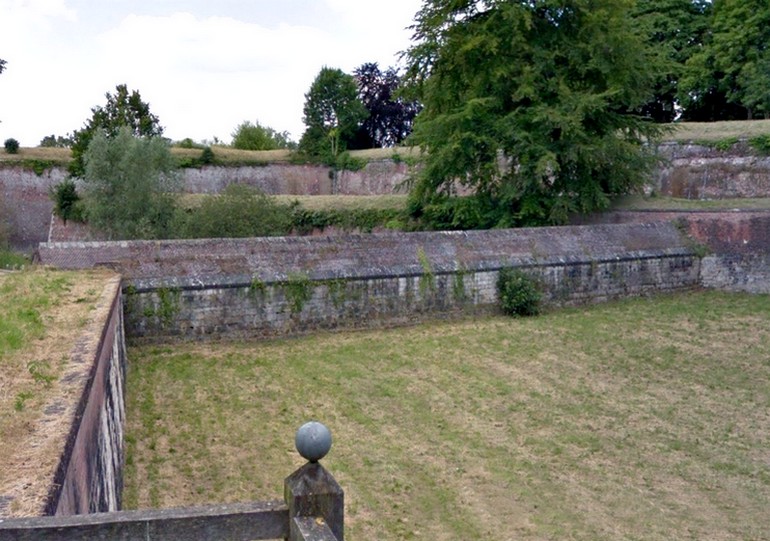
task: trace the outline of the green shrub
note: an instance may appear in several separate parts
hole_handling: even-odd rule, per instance
[[[74,181],[70,179],[66,179],[53,187],[51,195],[54,202],[54,214],[60,217],[65,223],[69,220],[76,221],[85,221],[83,207],[81,203],[81,199],[76,189]]]
[[[216,159],[213,151],[210,146],[206,146],[202,151],[201,155],[199,160],[202,165],[210,165],[214,163]]]
[[[277,202],[252,187],[242,185],[230,184],[221,194],[206,198],[199,207],[185,211],[178,211],[172,228],[174,236],[185,238],[230,238],[286,235],[290,229],[290,212],[288,207]]]
[[[748,140],[748,144],[758,152],[763,155],[770,155],[770,135],[766,134],[753,137]]]
[[[534,278],[517,268],[502,268],[499,273],[497,284],[498,300],[504,313],[511,316],[530,316],[539,314],[541,294]]]
[[[5,150],[8,154],[17,154],[19,149],[20,144],[15,138],[10,138],[5,140],[4,144]]]
[[[402,217],[402,212],[398,209],[321,209],[313,210],[302,207],[299,203],[295,202],[290,207],[290,213],[291,229],[298,234],[308,234],[317,229],[322,230],[328,227],[337,227],[346,231],[355,230],[368,233],[377,227],[384,227],[389,223]]]

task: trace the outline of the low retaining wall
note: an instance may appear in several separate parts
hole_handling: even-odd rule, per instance
[[[97,321],[91,335],[77,343],[75,354],[83,364],[83,372],[76,377],[85,379],[84,391],[79,402],[70,433],[51,490],[45,512],[50,515],[69,515],[120,510],[123,484],[124,444],[123,438],[125,418],[124,387],[126,367],[126,358],[122,298],[120,288],[120,278],[115,278],[105,317]]]
[[[726,150],[694,144],[664,143],[657,148],[664,161],[657,174],[655,189],[661,195],[690,199],[709,199],[770,197],[770,156],[761,156],[744,141]]]
[[[65,268],[82,268],[103,265],[119,271],[125,279],[127,333],[132,337],[161,338],[172,336],[190,338],[214,335],[263,335],[295,334],[323,328],[344,328],[398,324],[464,312],[487,311],[496,306],[496,275],[503,266],[524,267],[542,282],[546,302],[557,304],[584,302],[621,296],[694,287],[698,284],[699,261],[678,229],[670,223],[537,228],[509,230],[351,235],[337,237],[232,239],[192,241],[70,243],[41,244],[39,251],[41,262]]]

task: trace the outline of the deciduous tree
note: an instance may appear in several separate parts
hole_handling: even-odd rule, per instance
[[[688,113],[687,118],[698,120],[750,119],[757,114],[770,115],[770,52],[767,45],[770,41],[770,5],[764,0],[714,0],[710,28],[704,47],[691,57],[687,64],[687,74],[682,86],[682,99],[686,109],[698,112],[698,117]]]
[[[159,137],[136,137],[131,128],[126,126],[118,129],[117,133],[111,137],[103,130],[96,131],[84,156],[85,169],[84,180],[84,199],[86,218],[91,225],[105,232],[113,239],[143,239],[164,238],[169,236],[169,228],[175,211],[175,193],[178,187],[178,177],[175,171],[176,164],[165,141]]]
[[[137,137],[150,137],[161,136],[164,128],[160,125],[158,117],[150,112],[149,103],[143,102],[137,89],[129,92],[126,84],[116,86],[115,94],[106,93],[107,102],[105,106],[95,106],[92,110],[92,117],[88,120],[83,128],[73,133],[72,152],[72,161],[70,165],[70,173],[74,176],[81,176],[85,173],[84,155],[96,133],[102,131],[107,138],[115,137],[124,128],[128,128],[130,134]]]
[[[564,222],[572,211],[587,212],[606,207],[612,195],[624,193],[641,185],[654,160],[645,150],[645,143],[660,133],[660,128],[632,113],[651,99],[658,59],[634,28],[629,13],[634,3],[629,0],[428,0],[415,18],[413,45],[406,53],[408,83],[425,107],[415,120],[414,141],[427,151],[424,168],[413,184],[411,211],[418,216],[426,206],[445,203],[458,183],[473,191],[479,204],[469,222],[455,215],[453,227],[478,227]]]
[[[299,150],[308,155],[316,157],[332,163],[336,161],[337,155],[346,149],[361,122],[367,117],[367,111],[357,96],[358,90],[354,77],[338,69],[324,67],[318,74],[305,97],[304,114],[303,120],[307,128],[299,142]]]
[[[656,80],[653,98],[641,108],[641,113],[657,122],[672,122],[681,111],[678,95],[679,83],[685,71],[685,64],[692,55],[702,47],[710,22],[711,1],[706,0],[638,0],[631,14],[646,37],[648,43],[660,56],[660,69]]]
[[[419,102],[405,99],[397,94],[401,80],[395,68],[389,68],[383,72],[379,68],[377,63],[364,63],[353,72],[358,88],[358,97],[368,111],[368,117],[360,124],[350,148],[383,148],[398,145],[411,133],[414,119],[421,108]]]
[[[237,149],[246,150],[269,150],[291,148],[297,145],[290,140],[289,132],[279,132],[268,126],[263,126],[257,121],[254,125],[249,121],[245,121],[238,125],[232,135],[233,139],[232,146]]]

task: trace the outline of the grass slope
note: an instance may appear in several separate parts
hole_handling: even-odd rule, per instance
[[[193,344],[131,349],[128,407],[129,458],[125,499],[128,507],[171,506],[281,497],[283,478],[302,463],[293,448],[294,430],[307,419],[320,419],[333,429],[334,447],[324,462],[346,491],[346,526],[350,539],[566,539],[765,539],[770,527],[770,296],[701,292],[557,311],[535,319],[487,318],[393,330],[335,334],[272,342]]]

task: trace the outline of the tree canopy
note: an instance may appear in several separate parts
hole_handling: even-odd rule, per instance
[[[116,86],[115,94],[106,93],[107,102],[105,106],[95,106],[92,110],[92,117],[88,120],[83,128],[74,132],[72,138],[72,161],[70,165],[70,173],[76,176],[82,176],[85,171],[84,155],[96,133],[102,131],[107,138],[114,137],[125,128],[135,137],[150,137],[161,136],[164,128],[160,125],[158,117],[150,112],[149,103],[144,102],[137,90],[129,91],[126,84]]]
[[[339,69],[323,67],[305,95],[304,115],[303,120],[307,128],[299,142],[299,150],[305,154],[333,162],[339,153],[345,150],[353,137],[361,121],[365,119],[367,114],[365,108],[358,98],[358,89],[354,78]]]
[[[358,88],[358,97],[368,112],[368,117],[360,124],[350,148],[383,148],[398,145],[411,133],[414,118],[421,108],[419,102],[406,100],[396,94],[402,80],[396,69],[391,67],[383,72],[376,63],[365,63],[353,71]]]
[[[3,72],[5,68],[7,63],[5,60],[1,59],[0,60],[0,73],[2,73]]]
[[[254,124],[249,121],[245,121],[238,125],[232,135],[233,139],[232,146],[237,149],[246,150],[269,150],[291,148],[297,144],[290,140],[288,132],[279,132],[272,128],[267,126],[262,126],[258,121]]]
[[[91,225],[107,233],[113,239],[152,238],[168,238],[175,209],[175,192],[178,187],[178,177],[175,173],[176,164],[165,141],[158,137],[136,137],[132,129],[125,125],[112,136],[103,130],[97,130],[84,156],[84,199],[86,218]]]
[[[411,93],[425,105],[415,122],[413,141],[427,151],[423,170],[413,182],[411,210],[416,217],[429,215],[438,208],[440,227],[481,227],[564,222],[571,211],[587,212],[605,207],[612,195],[624,193],[641,185],[653,161],[642,145],[659,134],[660,128],[633,113],[650,100],[661,61],[635,30],[629,12],[634,3],[630,0],[427,0],[417,14],[412,45],[406,52],[408,67],[406,77]],[[452,206],[452,198],[459,185],[475,195],[466,206]]]
[[[677,118],[681,111],[681,106],[678,94],[679,86],[685,71],[685,65],[689,58],[702,47],[709,28],[711,5],[710,0],[638,0],[631,14],[646,38],[649,45],[659,54],[661,69],[658,73],[653,98],[641,108],[641,113],[657,122],[671,122]]]
[[[687,74],[680,90],[686,113],[685,118],[699,120],[750,119],[756,114],[770,116],[770,50],[767,45],[770,41],[770,6],[766,0],[714,0],[709,28],[704,44],[687,62]]]

